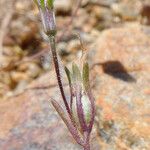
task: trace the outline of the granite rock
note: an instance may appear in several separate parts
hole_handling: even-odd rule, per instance
[[[91,140],[92,146],[92,150],[150,150],[150,134],[149,130],[150,116],[150,107],[149,103],[150,97],[150,51],[150,31],[149,27],[142,26],[138,24],[128,24],[119,28],[114,28],[103,31],[91,47],[88,53],[89,55],[89,61],[92,66],[91,71],[91,83],[93,83],[93,90],[96,100],[97,114]],[[59,149],[64,150],[80,150],[81,148],[76,144],[58,115],[50,103],[50,98],[52,97],[57,99],[61,104],[61,98],[58,93],[59,93],[55,78],[53,76],[54,72],[51,71],[37,79],[22,93],[6,100],[0,100],[0,144],[1,150],[55,150]]]
[[[97,124],[102,143],[101,144],[104,150],[124,150],[122,149],[138,150],[143,149],[148,150],[150,147],[150,136],[149,127],[150,117],[149,119],[150,111],[150,107],[149,103],[150,97],[149,91],[150,87],[150,69],[150,28],[136,24],[129,24],[125,26],[118,28],[114,28],[104,31],[92,46],[89,52],[89,59],[93,66],[92,70],[94,75],[91,78],[96,80],[91,82],[95,82],[95,91],[97,107]]]

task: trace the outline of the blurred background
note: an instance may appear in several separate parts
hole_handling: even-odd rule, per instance
[[[82,49],[86,50],[91,68],[91,82],[95,98],[97,113],[91,141],[93,150],[150,150],[150,102],[150,40],[150,0],[55,0],[56,21],[58,30],[57,35],[57,48],[64,65],[68,65],[79,58]],[[0,144],[1,150],[55,150],[59,149],[66,150],[76,150],[81,149],[73,140],[59,117],[51,105],[49,99],[53,97],[61,101],[58,97],[58,90],[55,78],[54,69],[51,60],[47,38],[43,32],[40,17],[37,8],[31,0],[21,1],[23,0],[0,0]],[[80,34],[83,45],[81,44],[77,34]]]

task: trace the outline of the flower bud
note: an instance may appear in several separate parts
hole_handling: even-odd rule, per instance
[[[44,30],[44,31],[48,36],[51,35],[55,35],[56,33],[56,28],[55,17],[54,10],[50,10],[46,8],[45,10],[40,9],[40,12],[43,26]]]
[[[41,17],[44,30],[44,31],[46,34],[46,35],[50,36],[54,36],[56,33],[56,29],[55,16],[53,6],[53,1],[55,0],[34,0],[38,7],[40,12]]]
[[[73,118],[78,127],[78,128],[82,133],[85,132],[90,132],[92,128],[93,124],[93,119],[95,115],[93,102],[92,101],[94,100],[90,91],[89,74],[89,67],[87,63],[85,63],[84,62],[82,71],[81,72],[79,68],[74,62],[72,66],[72,71],[68,71],[70,70],[67,68],[65,68],[69,83],[71,91],[72,98],[71,105],[72,112]]]
[[[91,104],[89,99],[87,95],[83,94],[81,100],[83,112],[86,124],[89,124],[91,119]],[[80,125],[78,115],[77,110],[78,112],[76,104],[76,98],[74,98],[73,101],[72,107],[72,111],[75,121],[76,122],[79,127]]]

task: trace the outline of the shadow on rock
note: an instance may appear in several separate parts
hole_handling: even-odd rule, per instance
[[[112,76],[112,77],[122,80],[126,82],[136,82],[136,79],[128,73],[126,69],[121,63],[122,62],[116,61],[107,61],[103,63],[98,63],[94,65],[101,65],[104,72],[105,73]]]

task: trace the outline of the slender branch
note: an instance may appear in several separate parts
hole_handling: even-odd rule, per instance
[[[67,101],[65,95],[62,83],[60,72],[58,60],[56,49],[55,42],[55,36],[49,36],[50,43],[52,54],[54,65],[56,74],[59,87],[63,100],[67,111],[70,117],[71,117],[71,112]]]
[[[90,144],[88,143],[84,146],[84,150],[90,150]]]
[[[84,150],[90,150],[90,145],[89,141],[90,135],[88,132],[84,132],[84,137],[85,141],[84,146],[83,145]]]
[[[73,118],[71,110],[69,107],[68,103],[66,99],[65,92],[64,94],[64,89],[62,83],[60,71],[59,67],[60,68],[58,61],[58,57],[55,44],[55,36],[49,36],[49,37],[51,48],[52,55],[55,69],[56,74],[59,87],[64,103],[67,111],[68,112],[71,123],[73,126],[75,132],[75,129],[77,133],[78,132],[77,129],[76,124]],[[82,145],[82,146],[84,145],[78,142],[78,144]]]

